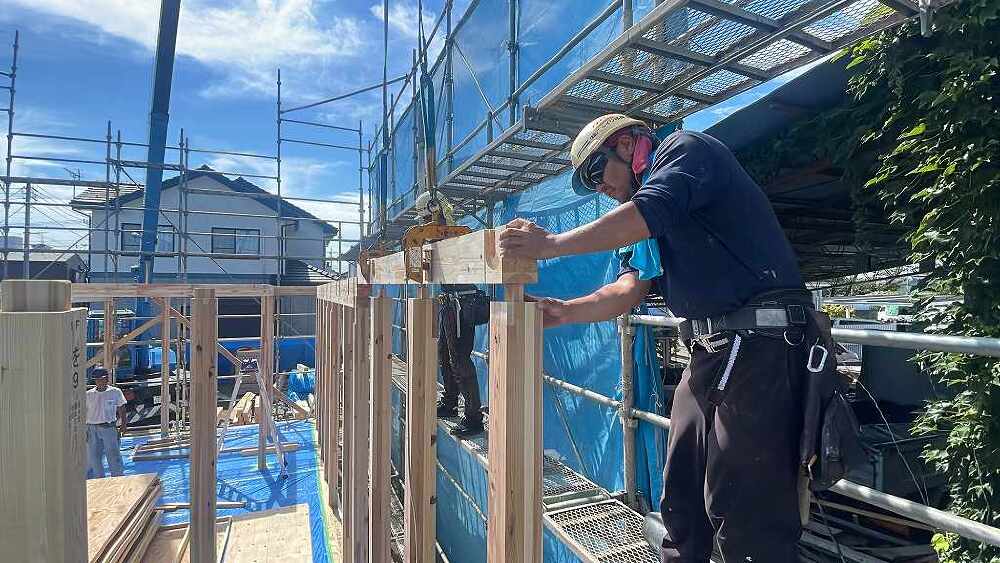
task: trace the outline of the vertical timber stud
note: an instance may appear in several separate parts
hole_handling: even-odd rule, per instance
[[[370,378],[370,300],[367,294],[355,296],[355,303],[352,311],[353,327],[352,350],[353,361],[352,418],[352,481],[350,485],[352,489],[352,513],[353,539],[352,552],[355,562],[367,562],[371,560],[369,553],[369,509],[370,500],[368,488],[371,446],[369,437],[370,427],[371,385]]]
[[[384,291],[372,299],[371,316],[371,353],[370,357],[371,389],[370,429],[371,441],[371,474],[369,488],[369,557],[371,561],[390,561],[390,481],[391,477],[390,456],[392,414],[390,393],[392,384],[391,376],[392,362],[391,358],[392,300]]]
[[[438,365],[435,342],[433,337],[434,301],[428,297],[408,299],[407,316],[407,362],[406,437],[405,540],[403,560],[412,563],[435,563],[436,516],[435,498],[436,494],[436,409]]]
[[[104,325],[103,336],[103,365],[109,372],[109,380],[112,385],[116,382],[115,365],[116,364],[113,346],[115,339],[115,333],[116,315],[114,299],[110,298],[104,300],[103,325]]]
[[[160,422],[160,432],[161,438],[166,438],[169,431],[170,405],[170,343],[171,325],[170,308],[171,300],[168,296],[161,299],[160,310],[161,351]]]
[[[355,555],[355,546],[359,537],[363,538],[367,532],[367,527],[359,524],[356,518],[357,510],[355,505],[363,499],[356,499],[355,481],[367,480],[367,458],[364,459],[364,476],[358,476],[356,458],[362,455],[357,453],[355,412],[358,406],[356,400],[355,353],[355,307],[342,306],[341,332],[343,341],[341,353],[344,382],[344,433],[343,444],[344,450],[342,463],[344,500],[343,517],[343,550],[345,563],[353,563],[358,559]],[[364,434],[367,442],[367,425]]]
[[[271,295],[263,295],[260,300],[261,304],[260,317],[260,350],[259,367],[261,379],[265,388],[259,390],[261,402],[267,401],[272,402],[274,398],[273,384],[274,366],[274,341],[275,297]],[[258,432],[260,436],[258,442],[258,470],[266,470],[266,433],[270,431],[271,421],[266,417],[258,420]],[[277,451],[277,443],[274,447]]]
[[[191,447],[190,490],[191,510],[190,533],[190,563],[216,563],[216,451],[216,427],[218,339],[217,310],[217,301],[214,288],[194,288],[192,308],[193,355],[191,365],[192,388],[191,405]]]
[[[505,285],[506,301],[491,304],[489,377],[491,411],[489,419],[488,488],[489,527],[487,531],[488,563],[507,563],[538,562],[542,560],[541,542],[542,526],[541,516],[542,420],[541,400],[542,318],[534,303],[523,303],[523,285]]]
[[[70,309],[70,283],[65,281],[40,281],[8,280],[1,283],[0,310],[0,477],[0,552],[5,560],[40,561],[86,561],[88,552],[85,471],[85,361],[86,308]]]
[[[330,420],[328,427],[330,438],[332,459],[330,463],[331,469],[332,490],[335,504],[334,509],[339,511],[343,518],[344,513],[343,496],[340,480],[342,452],[341,433],[341,412],[342,396],[345,390],[343,375],[343,359],[341,355],[343,336],[343,318],[341,305],[332,304],[329,311],[330,329],[332,344],[330,348],[331,368],[330,386],[327,392],[329,403],[328,415]]]
[[[317,290],[315,322],[315,370],[316,380],[314,394],[318,399],[322,401],[326,371],[325,363],[326,337],[324,325],[325,319],[324,315],[326,302],[322,298],[322,287]],[[323,403],[319,402],[313,412],[315,417],[319,461],[324,465],[321,474],[324,481],[327,477],[325,464],[327,453],[324,424],[326,419],[323,413]]]

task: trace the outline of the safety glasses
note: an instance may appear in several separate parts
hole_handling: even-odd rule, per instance
[[[591,191],[597,191],[599,186],[604,182],[604,173],[610,157],[619,158],[612,148],[605,147],[601,147],[600,151],[590,156],[580,168],[579,176],[580,182],[585,188]]]

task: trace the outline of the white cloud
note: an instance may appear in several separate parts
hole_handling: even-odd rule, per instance
[[[204,0],[186,0],[182,3],[177,45],[177,55],[190,57],[223,73],[223,81],[208,85],[202,93],[208,96],[220,96],[248,92],[275,95],[275,70],[281,65],[302,76],[322,77],[324,68],[331,60],[357,55],[362,51],[363,35],[358,22],[350,17],[324,17],[322,21],[314,15],[318,0],[238,0],[223,7],[212,7]],[[159,2],[145,0],[7,0],[32,10],[79,21],[97,29],[100,33],[130,40],[151,51],[156,48]],[[91,40],[102,41],[101,35],[94,35]]]
[[[388,21],[390,28],[405,39],[413,43],[415,49],[420,27],[420,15],[417,6],[414,2],[393,0],[390,4]],[[428,64],[432,66],[443,48],[445,31],[442,24],[435,34],[428,49]],[[425,40],[430,36],[438,16],[435,12],[431,11],[424,7],[422,17]],[[383,22],[384,18],[383,4],[379,3],[371,5],[369,11],[379,22]]]

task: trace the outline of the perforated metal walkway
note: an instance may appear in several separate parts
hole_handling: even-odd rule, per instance
[[[481,209],[485,203],[525,189],[566,170],[569,166],[568,145],[582,126],[596,116],[610,112],[628,113],[657,125],[674,122],[694,112],[726,100],[743,91],[897,23],[917,13],[916,0],[666,0],[564,80],[534,107],[526,107],[521,119],[441,180],[440,190],[455,202],[459,215],[464,216]],[[391,237],[415,222],[412,210],[407,210],[388,224],[386,234]]]
[[[647,563],[659,563],[659,555],[648,544],[643,535],[643,517],[610,495],[607,491],[554,458],[544,455],[543,460],[543,519],[545,526],[584,562]],[[488,439],[485,433],[472,438],[458,441],[460,446],[476,458],[483,467],[487,469]],[[406,364],[394,357],[393,384],[401,391],[405,411]],[[402,541],[402,506],[393,498],[393,538]],[[457,420],[439,419],[438,424],[448,433],[454,428]]]

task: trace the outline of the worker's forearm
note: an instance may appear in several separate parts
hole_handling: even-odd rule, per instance
[[[604,321],[615,318],[628,311],[640,301],[643,295],[625,290],[612,283],[588,295],[571,300],[566,302],[568,312],[565,324],[590,323]]]
[[[561,256],[583,254],[610,250],[620,248],[650,237],[650,233],[644,219],[634,204],[629,202],[618,207],[598,220],[558,235],[554,235],[557,255]]]

